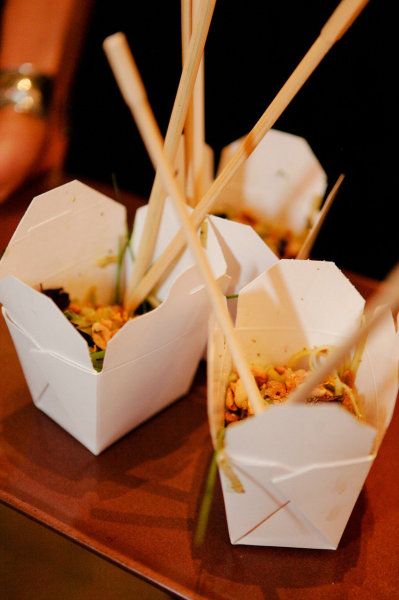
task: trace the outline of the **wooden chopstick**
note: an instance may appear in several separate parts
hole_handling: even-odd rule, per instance
[[[310,254],[318,235],[324,221],[331,207],[344,180],[345,177],[342,173],[338,178],[326,199],[321,210],[320,211],[315,222],[309,231],[295,259],[305,259],[309,258]]]
[[[193,185],[193,142],[194,138],[193,123],[193,102],[194,90],[189,106],[184,126],[184,165],[185,171],[184,175],[185,187],[185,192],[188,204],[192,205]],[[182,60],[183,66],[186,58],[192,31],[192,0],[181,0],[181,34],[182,56]]]
[[[200,64],[197,76],[197,80],[194,88],[192,100],[193,139],[192,142],[193,146],[192,155],[193,158],[192,169],[193,198],[192,203],[195,207],[204,193],[204,176],[203,169],[204,165],[205,139],[205,73],[204,56]],[[196,22],[201,16],[200,8],[202,0],[192,0],[193,4],[192,17],[192,31]]]

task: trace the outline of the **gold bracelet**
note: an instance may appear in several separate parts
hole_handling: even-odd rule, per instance
[[[48,113],[50,102],[53,80],[52,78],[37,72],[31,63],[25,63],[14,69],[0,69],[0,108],[8,105],[12,106],[15,112],[43,117]]]

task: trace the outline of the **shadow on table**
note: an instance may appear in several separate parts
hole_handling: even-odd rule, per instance
[[[155,492],[182,500],[187,498],[187,494],[167,486],[163,488],[162,481],[173,477],[189,467],[194,455],[207,442],[210,449],[206,420],[205,389],[202,382],[204,366],[200,366],[193,385],[196,394],[191,394],[189,401],[185,398],[179,400],[159,413],[112,445],[99,456],[94,456],[70,435],[40,411],[30,402],[4,419],[0,431],[0,439],[7,456],[7,460],[15,472],[25,473],[30,479],[46,485],[52,493],[64,493],[66,488],[70,497],[81,498],[87,491],[96,492],[100,501],[147,484]],[[20,398],[9,398],[10,403],[21,404]],[[21,383],[21,394],[28,395]],[[106,483],[111,482],[117,486],[111,486]],[[19,394],[20,388],[13,394]]]

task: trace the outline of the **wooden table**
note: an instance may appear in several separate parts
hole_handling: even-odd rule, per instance
[[[229,542],[220,487],[217,486],[205,543],[200,547],[193,546],[193,535],[205,477],[212,452],[206,416],[205,366],[200,366],[190,394],[126,436],[98,457],[94,456],[63,430],[33,406],[12,344],[2,319],[0,326],[2,369],[0,388],[0,501],[161,588],[183,598],[272,600],[277,599],[390,599],[399,598],[399,415],[397,411],[363,490],[351,516],[338,550],[325,551],[243,546],[233,546]],[[11,206],[0,208],[0,248],[6,244],[32,194],[30,189]],[[352,276],[355,285],[366,295],[376,286],[372,281]],[[129,209],[133,211],[138,199],[125,197]]]

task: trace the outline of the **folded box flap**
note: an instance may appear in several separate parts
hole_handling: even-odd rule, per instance
[[[152,351],[140,357],[111,370],[104,369],[99,375],[99,413],[100,417],[98,433],[101,449],[128,431],[164,408],[173,401],[187,393],[190,387],[200,359],[205,341],[204,331],[199,328],[187,332],[184,336],[173,339],[169,343],[153,347]]]
[[[248,545],[267,546],[290,548],[317,549],[330,550],[336,549],[337,545],[328,540],[326,536],[307,519],[296,507],[293,503],[289,502],[260,523],[251,531],[236,541],[231,542]]]
[[[0,301],[5,307],[11,320],[31,338],[40,349],[59,355],[75,363],[92,370],[87,343],[66,318],[62,312],[48,296],[33,289],[15,277],[4,277],[0,282]]]
[[[104,371],[117,367],[125,362],[135,360],[172,341],[183,336],[189,331],[195,331],[201,327],[206,331],[206,325],[210,309],[206,291],[203,285],[198,286],[198,274],[194,266],[179,275],[171,287],[165,300],[155,309],[145,314],[128,321],[115,335],[108,343],[104,361]],[[180,351],[185,351],[183,346]],[[180,358],[176,356],[176,362]]]
[[[362,458],[327,464],[315,464],[296,472],[275,477],[271,479],[278,489],[289,499],[290,505],[306,517],[307,521],[317,528],[333,547],[337,547],[342,534],[374,459],[373,454]]]
[[[227,292],[229,294],[236,294],[256,277],[272,265],[278,262],[278,258],[259,236],[252,227],[223,218],[211,216],[209,220],[216,233],[218,241],[221,246],[227,265],[227,272],[231,278],[231,282]]]
[[[160,256],[181,227],[180,222],[172,203],[168,197],[165,202],[164,208],[154,252],[154,261]],[[226,273],[226,262],[221,248],[213,228],[209,226],[209,222],[205,220],[200,233],[202,243],[205,249],[215,277],[217,279]],[[189,249],[185,248],[163,282],[157,287],[156,294],[157,298],[161,301],[165,300],[173,283],[182,272],[196,264]],[[148,206],[143,206],[136,211],[131,244],[133,256],[137,255],[143,231]],[[199,274],[197,276],[197,285],[202,284],[202,280]],[[129,278],[130,268],[127,271],[127,278]],[[187,208],[189,212],[192,210]]]
[[[332,262],[283,259],[261,274],[241,291],[238,302],[236,326],[240,328],[269,329],[290,329],[317,330],[321,332],[332,332],[336,335],[347,335],[350,330],[358,324],[364,307],[364,300],[351,283]]]
[[[20,240],[30,233],[31,230],[68,213],[78,215],[82,209],[95,209],[99,202],[103,202],[106,204],[115,205],[124,212],[123,206],[78,180],[73,180],[50,190],[33,198],[28,208],[22,218],[11,239],[13,243]]]
[[[280,466],[270,465],[257,466],[244,464],[240,462],[235,462],[228,457],[230,466],[235,476],[242,486],[243,492],[239,493],[234,490],[227,471],[219,467],[219,471],[225,500],[226,509],[228,516],[228,522],[230,538],[233,543],[239,543],[242,538],[252,532],[264,522],[286,505],[288,501],[284,494],[272,483],[272,477],[286,473],[285,469]]]
[[[274,129],[271,129],[243,164],[232,179],[223,189],[218,201],[218,208],[248,205],[267,218],[272,219],[274,224],[290,228],[299,234],[307,226],[308,220],[323,198],[327,185],[326,174],[307,142],[304,138]],[[239,140],[223,149],[218,172],[222,171],[242,140]]]
[[[326,404],[305,405],[276,405],[272,406],[259,415],[229,426],[226,430],[225,439],[229,455],[235,461],[253,462],[272,461],[292,469],[304,468],[317,462],[325,463],[362,458],[370,453],[376,432],[374,428],[358,420],[345,409],[339,406]]]
[[[73,181],[34,198],[18,226],[0,262],[0,278],[9,275],[14,275],[29,285],[48,287],[64,287],[74,296],[81,297],[90,287],[95,286],[101,303],[109,301],[114,290],[115,272],[115,265],[112,261],[118,253],[120,244],[126,233],[126,211],[124,207],[79,181]]]

